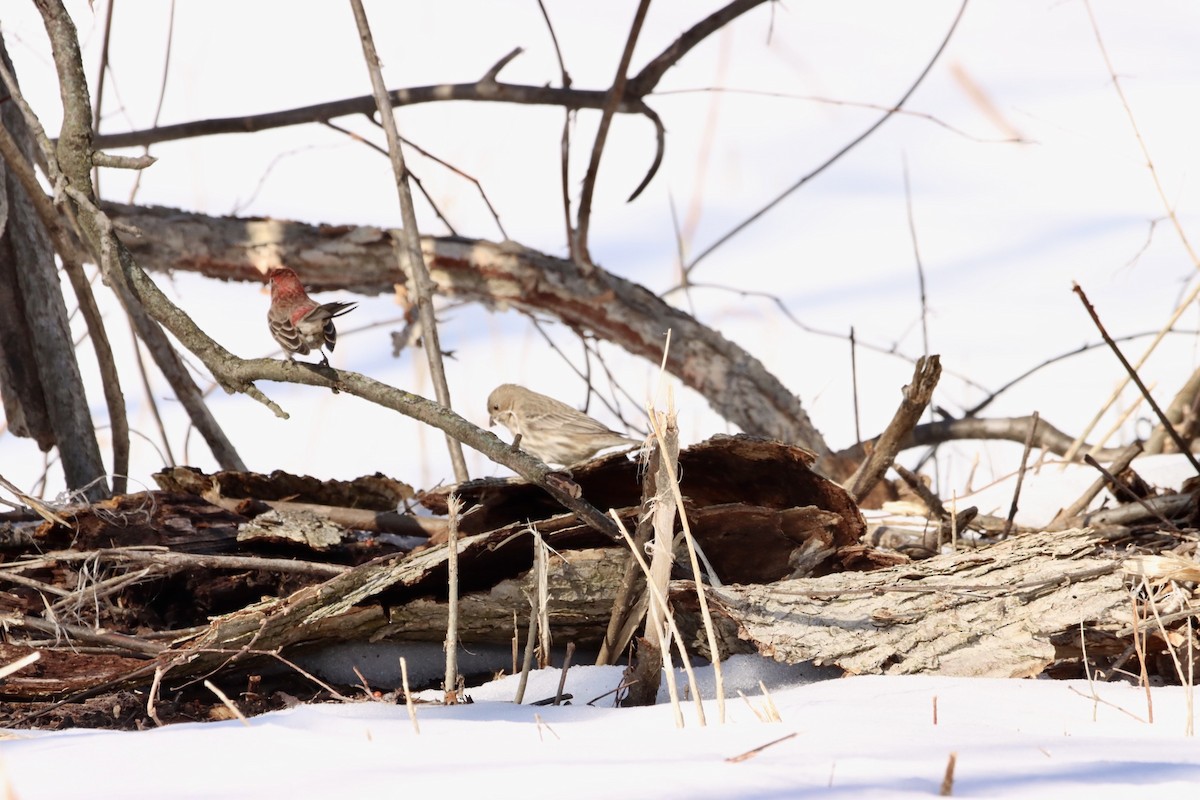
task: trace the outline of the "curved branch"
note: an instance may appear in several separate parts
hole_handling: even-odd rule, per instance
[[[631,202],[637,198],[653,179],[662,163],[665,152],[665,127],[660,117],[652,110],[647,108],[644,114],[654,124],[656,135],[656,149],[654,158],[645,176],[628,198],[626,202]]]
[[[248,133],[303,124],[324,122],[341,117],[355,115],[371,116],[377,111],[373,94],[273,112],[236,117],[212,118],[121,133],[96,134],[94,144],[97,148],[108,149],[130,147],[226,133]],[[390,90],[387,96],[393,107],[450,101],[475,101],[558,106],[573,110],[584,108],[602,109],[608,96],[608,91],[580,90],[506,83],[485,79],[473,83],[443,84]],[[615,109],[621,113],[645,114],[648,108],[640,98],[627,96]]]
[[[916,426],[910,435],[904,438],[899,445],[901,450],[925,446],[931,446],[958,440],[1004,440],[1023,444],[1027,439],[1033,423],[1033,416],[1011,418],[964,418],[939,421]],[[1072,437],[1051,425],[1044,420],[1039,418],[1032,445],[1061,456],[1065,454],[1073,441]],[[870,447],[874,446],[875,438],[833,454],[830,459],[858,462],[862,460]],[[1094,453],[1097,459],[1103,461],[1112,460],[1121,452],[1121,448],[1105,448]]]
[[[514,309],[530,315],[552,315],[574,330],[588,331],[656,364],[662,358],[663,334],[670,327],[676,344],[668,355],[667,370],[706,398],[714,410],[746,432],[800,445],[823,455],[830,451],[822,436],[811,423],[798,398],[747,351],[637,284],[594,267],[590,279],[572,261],[554,258],[512,243],[499,244],[456,237],[425,237],[421,243],[432,276],[441,294],[481,303],[491,308]],[[113,218],[136,226],[145,236],[129,243],[140,264],[153,271],[187,270],[226,280],[262,281],[253,254],[268,243],[317,290],[344,289],[364,294],[391,293],[398,276],[389,232],[364,226],[322,226],[279,220],[219,218],[175,210],[106,203],[104,207]]]
[[[661,53],[649,62],[634,78],[630,79],[627,90],[628,96],[644,97],[653,91],[667,71],[678,63],[687,53],[710,35],[741,15],[768,0],[735,0],[726,6],[718,10],[694,25],[682,34]]]

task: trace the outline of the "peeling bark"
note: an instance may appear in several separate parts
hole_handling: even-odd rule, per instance
[[[1127,623],[1130,598],[1124,584],[1120,558],[1098,552],[1100,537],[1088,530],[1027,534],[991,546],[867,573],[845,573],[758,586],[739,586],[708,590],[713,603],[760,652],[782,662],[832,664],[853,673],[922,674],[993,677],[1028,677],[1041,673],[1057,656],[1052,637],[1084,625],[1090,629]]]

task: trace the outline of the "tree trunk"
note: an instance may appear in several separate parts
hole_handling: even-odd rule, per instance
[[[93,500],[108,496],[108,485],[73,344],[51,242],[18,179],[6,168],[0,176],[4,201],[0,206],[0,261],[0,391],[12,432],[35,439],[44,451],[58,444],[67,486]],[[32,164],[33,144],[19,109],[12,102],[0,104],[0,122],[11,134]],[[0,41],[0,55],[11,72],[7,53]]]

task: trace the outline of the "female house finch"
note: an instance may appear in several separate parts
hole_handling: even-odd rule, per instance
[[[582,412],[555,399],[514,384],[502,384],[488,396],[489,425],[494,426],[498,421],[515,436],[520,435],[520,447],[543,462],[570,466],[589,459],[602,449],[619,445],[640,443],[635,440],[613,431]]]
[[[293,360],[293,354],[307,355],[313,348],[320,353],[323,365],[329,366],[329,362],[321,347],[333,351],[336,341],[336,330],[332,319],[347,313],[357,306],[354,302],[332,302],[319,305],[308,296],[296,273],[290,268],[274,268],[268,274],[271,291],[271,302],[267,316],[269,328],[273,336],[283,348],[288,360]]]

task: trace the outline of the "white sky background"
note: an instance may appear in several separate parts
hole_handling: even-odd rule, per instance
[[[954,413],[983,396],[956,375],[992,389],[1042,360],[1099,338],[1069,287],[1079,280],[1115,335],[1158,329],[1190,285],[1196,270],[1170,224],[1079,2],[972,3],[947,51],[906,108],[856,149],[701,263],[693,280],[774,293],[807,325],[918,356],[922,350],[917,275],[902,181],[907,163],[914,222],[927,283],[930,346],[947,371],[935,401]],[[641,199],[624,204],[653,155],[653,132],[642,118],[618,117],[605,152],[593,216],[591,252],[603,267],[661,292],[678,281],[670,202],[679,210],[693,255],[861,133],[881,112],[848,105],[729,92],[665,94],[650,99],[667,126],[666,162]],[[715,86],[889,106],[908,88],[948,29],[958,4],[858,2],[758,8],[693,52],[661,82],[662,92]],[[370,93],[349,7],[316,3],[288,16],[278,4],[180,3],[161,124],[269,111]],[[204,212],[395,226],[400,216],[387,160],[333,130],[309,126],[156,145],[137,200]],[[214,395],[214,411],[251,468],[345,478],[378,470],[426,487],[450,476],[440,434],[350,397],[304,387],[262,386],[293,415],[285,422],[248,398]],[[398,111],[401,133],[482,180],[512,239],[553,254],[565,254],[558,171],[559,109],[443,102]],[[1092,6],[1166,194],[1189,233],[1194,222],[1198,7],[1187,3],[1096,3]],[[558,66],[536,3],[367,4],[389,87],[475,80],[514,46],[526,50],[500,74],[507,82],[558,83]],[[691,299],[699,317],[756,355],[798,395],[835,450],[855,440],[847,341],[802,332],[768,301],[697,289]],[[584,385],[519,316],[459,307],[442,315],[455,408],[482,425],[485,394],[497,383],[514,380],[582,405]],[[123,2],[116,11],[103,131],[150,126],[159,89],[167,26],[165,2]],[[1123,373],[1110,354],[1101,349],[1040,373],[993,404],[990,415],[1040,414],[1067,432],[1078,433]],[[216,284],[183,274],[155,277],[199,324],[237,354],[258,357],[275,349],[264,322],[267,296],[255,286]],[[548,4],[576,88],[604,88],[610,83],[635,4]],[[343,320],[335,364],[431,396],[421,352],[392,357],[388,327],[351,330],[399,316],[390,298],[377,298]],[[50,131],[58,129],[60,109],[45,37],[31,3],[5,9],[4,33],[27,94]],[[890,418],[913,368],[906,360],[859,349],[860,403],[863,435],[878,433]],[[420,157],[410,163],[463,235],[501,238],[472,186]],[[659,2],[652,6],[633,61],[633,72],[718,3]],[[1164,406],[1195,364],[1194,337],[1174,336],[1144,370]],[[939,465],[957,489],[976,451],[983,454],[982,479],[1012,468],[1020,445],[973,445]],[[155,440],[117,310],[107,303],[135,429]],[[42,457],[30,441],[0,435],[2,474],[28,489],[42,471]],[[689,442],[732,429],[687,391],[680,393],[681,429]],[[177,460],[215,468],[172,400],[162,401]],[[639,404],[655,387],[656,367],[607,349],[608,362]],[[98,65],[103,16],[72,2],[90,73]],[[584,112],[574,132],[573,191],[577,195],[598,114]],[[133,478],[145,484],[163,459],[135,436]],[[109,170],[101,179],[104,196],[125,200],[131,176]],[[417,202],[424,233],[445,232],[422,201]],[[962,74],[990,100],[993,114],[970,98]],[[556,340],[578,363],[579,343],[559,330]],[[382,142],[374,127],[352,118],[341,122]],[[473,476],[498,470],[471,451]],[[89,396],[99,418],[106,415],[98,386]],[[625,418],[637,422],[641,409],[625,401]],[[592,412],[611,424],[617,421],[593,401]],[[83,347],[84,370],[94,376],[89,347]],[[1027,143],[1004,143],[1015,129]],[[1132,358],[1149,340],[1126,346]],[[48,491],[62,488],[56,467]]]

